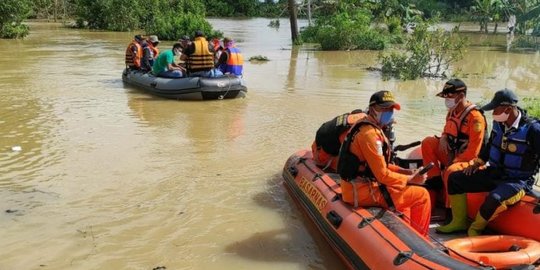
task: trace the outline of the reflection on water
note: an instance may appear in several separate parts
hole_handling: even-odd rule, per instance
[[[445,80],[382,81],[380,74],[364,69],[376,64],[377,52],[366,51],[340,52],[315,51],[311,45],[292,49],[288,27],[277,29],[267,27],[269,19],[224,20],[212,19],[213,26],[235,39],[247,58],[256,55],[265,55],[271,61],[264,63],[245,63],[245,78],[249,91],[246,99],[203,102],[181,102],[156,98],[121,82],[124,49],[134,33],[120,33],[66,29],[54,24],[31,23],[31,34],[27,39],[15,41],[0,40],[0,44],[6,51],[0,57],[0,171],[0,251],[0,269],[150,269],[163,265],[170,269],[339,269],[344,267],[313,226],[299,211],[281,185],[281,169],[287,157],[297,149],[309,147],[316,130],[322,122],[346,111],[366,107],[370,94],[385,88],[394,91],[403,108],[397,115],[398,144],[440,133],[445,112],[443,100],[434,96],[440,89]],[[506,53],[498,47],[472,47],[458,64],[470,89],[467,97],[476,103],[490,99],[494,91],[504,87],[515,88],[520,96],[539,96],[539,53]],[[21,146],[22,152],[12,152],[12,146]],[[173,42],[163,42],[160,46],[167,49]]]

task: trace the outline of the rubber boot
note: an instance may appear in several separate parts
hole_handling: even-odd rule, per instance
[[[437,227],[436,230],[437,233],[446,234],[458,232],[462,232],[467,230],[467,201],[466,194],[458,194],[454,195],[449,195],[449,199],[452,206],[451,210],[452,212],[452,220],[449,224],[442,226]]]
[[[483,230],[484,230],[488,223],[488,221],[483,218],[479,212],[476,216],[475,220],[473,222],[470,226],[467,233],[468,233],[468,236],[476,236],[481,235]]]

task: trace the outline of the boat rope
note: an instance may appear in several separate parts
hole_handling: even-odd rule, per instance
[[[231,76],[229,76],[231,75],[227,76],[228,80],[228,88],[226,92],[218,97],[219,100],[223,100],[231,89],[232,87]]]

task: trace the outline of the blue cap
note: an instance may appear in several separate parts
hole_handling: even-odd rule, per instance
[[[492,110],[499,106],[513,106],[517,105],[518,101],[518,97],[516,95],[512,90],[506,88],[496,92],[493,98],[490,103],[487,104],[481,108],[482,110],[487,111]]]

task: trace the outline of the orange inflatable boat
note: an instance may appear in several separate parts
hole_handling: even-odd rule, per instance
[[[537,269],[540,265],[540,207],[536,198],[527,196],[518,204],[489,224],[497,234],[488,236],[468,237],[464,234],[440,236],[430,232],[430,238],[427,239],[420,235],[394,212],[376,207],[364,208],[360,207],[356,208],[341,201],[340,175],[323,172],[313,161],[311,151],[303,150],[292,155],[285,164],[283,175],[286,189],[302,210],[313,222],[332,247],[350,269],[514,269]],[[470,217],[474,216],[485,194],[475,194],[470,197]]]

